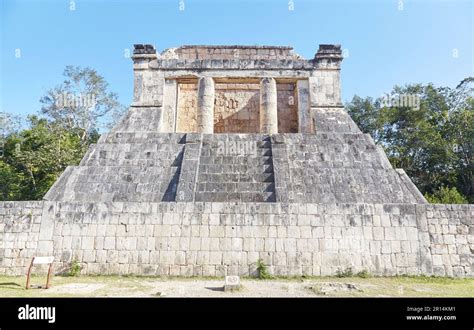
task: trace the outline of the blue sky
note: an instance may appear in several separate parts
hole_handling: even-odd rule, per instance
[[[121,104],[130,105],[133,87],[132,61],[124,55],[126,49],[132,49],[134,43],[152,43],[159,51],[184,44],[207,44],[290,45],[304,58],[312,58],[320,43],[340,43],[349,55],[342,64],[342,86],[343,100],[348,101],[354,95],[379,97],[397,84],[432,82],[437,85],[454,87],[465,77],[474,75],[474,1],[470,0],[351,0],[293,0],[295,10],[289,10],[289,0],[242,0],[238,1],[184,0],[184,10],[180,10],[180,1],[125,0],[111,1],[74,0],[75,10],[70,10],[71,0],[0,0],[0,48],[1,78],[0,111],[24,115],[38,112],[40,108],[39,99],[48,89],[62,82],[62,71],[66,65],[88,66],[97,70],[110,83],[110,90],[118,93]],[[21,58],[15,57],[19,49]]]

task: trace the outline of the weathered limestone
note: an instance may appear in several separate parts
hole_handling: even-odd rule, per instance
[[[178,90],[177,81],[174,79],[166,79],[164,87],[163,106],[163,113],[161,125],[158,132],[171,133],[176,131],[176,120],[177,98],[177,94]]]
[[[365,270],[376,275],[419,274],[465,277],[474,275],[472,252],[474,248],[474,210],[472,205],[429,205],[404,171],[393,169],[385,154],[369,135],[363,134],[341,105],[339,79],[341,56],[340,45],[321,45],[314,60],[305,60],[292,53],[290,47],[202,46],[184,46],[157,56],[153,46],[136,44],[134,55],[135,92],[133,106],[121,122],[89,149],[79,165],[68,167],[41,202],[0,202],[0,274],[23,274],[32,256],[54,255],[58,272],[76,258],[82,264],[84,273],[195,276],[256,275],[258,259],[263,260],[272,275],[333,275],[350,267],[354,273]]]
[[[309,88],[309,84],[308,80],[298,80],[297,83],[298,107],[298,119],[299,127],[298,131],[301,133],[314,133],[312,126],[312,123],[310,117],[310,109]]]
[[[213,78],[209,77],[200,77],[198,84],[198,91],[197,112],[198,132],[205,134],[212,134],[214,131],[214,101],[215,97],[214,82]]]
[[[205,87],[213,77],[216,87],[213,132],[220,133],[276,133],[313,133],[315,128],[314,120],[315,112],[329,108],[342,107],[339,74],[342,58],[340,45],[321,45],[314,59],[306,60],[293,53],[291,47],[257,46],[184,46],[169,50],[158,56],[152,45],[135,45],[133,58],[135,81],[133,106],[156,112],[159,122],[158,132],[202,133],[211,131],[210,113],[200,111],[204,109],[209,110],[211,101],[210,87]],[[266,104],[260,112],[258,117],[254,116],[255,101]],[[252,85],[259,83],[269,91],[268,95],[253,89]],[[273,82],[264,82],[268,79],[278,79],[278,90],[273,94]],[[138,111],[140,118],[147,118],[148,114]],[[199,91],[207,93],[205,97],[198,96]],[[207,77],[205,81],[197,80],[203,75]],[[207,124],[197,122],[203,119]],[[276,113],[274,105],[279,109]],[[275,130],[275,120],[278,126]]]
[[[75,259],[82,265],[84,274],[126,274],[196,276],[256,275],[257,261],[262,258],[270,274],[286,276],[308,275],[319,276],[334,275],[349,268],[356,273],[364,270],[374,275],[385,275],[418,274],[461,277],[473,277],[474,273],[471,251],[474,247],[474,205],[345,204],[281,203],[148,203],[9,202],[0,202],[0,274],[24,275],[32,256],[55,255],[54,269],[59,272]]]
[[[152,45],[135,45],[134,53],[132,57],[134,64],[134,90],[132,107],[158,107],[162,106],[164,80],[164,76],[158,71],[149,70],[150,62],[157,59],[156,51]]]
[[[278,134],[278,123],[277,100],[277,91],[276,82],[274,78],[266,77],[261,80],[260,89],[260,132],[266,134]]]
[[[342,106],[340,88],[340,65],[343,59],[340,45],[320,45],[319,49],[315,56],[314,61],[316,70],[314,70],[309,78],[309,87],[310,91],[311,107],[333,107]]]
[[[146,79],[135,87],[140,90],[130,112],[110,134],[104,134],[95,146],[91,147],[78,167],[69,167],[44,198],[48,200],[95,202],[248,202],[403,203],[426,203],[408,177],[393,169],[385,156],[370,137],[364,135],[340,104],[339,70],[342,58],[340,46],[321,45],[314,59],[309,61],[291,56],[287,48],[271,47],[236,47],[234,52],[228,47],[187,46],[159,57],[152,46],[138,45],[133,56],[135,74]],[[279,67],[287,62],[304,61],[305,65],[291,68],[292,74],[288,75]],[[179,56],[185,56],[184,62],[199,59],[196,68],[180,67]],[[257,56],[265,70],[256,70],[243,65],[244,61],[258,61]],[[243,66],[238,69],[225,65],[238,61]],[[156,77],[160,83],[156,85],[151,77]]]

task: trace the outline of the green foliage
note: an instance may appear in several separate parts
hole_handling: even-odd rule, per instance
[[[66,275],[69,276],[74,277],[79,275],[82,268],[80,264],[77,259],[75,259],[71,262],[70,267]]]
[[[269,275],[267,267],[265,264],[262,259],[258,259],[257,262],[257,266],[258,278],[261,279],[270,279],[274,277],[270,274]]]
[[[395,86],[389,95],[393,97],[404,95],[416,96],[419,101],[418,107],[411,107],[401,104],[391,106],[384,103],[382,98],[374,100],[369,97],[363,99],[357,96],[345,106],[348,112],[363,132],[371,134],[376,142],[383,147],[394,167],[404,169],[423,194],[433,195],[444,186],[456,188],[462,198],[453,198],[449,200],[460,202],[465,200],[474,203],[474,103],[472,83],[474,78],[466,78],[456,88],[436,87],[431,84],[425,85],[417,84],[401,87]]]
[[[354,274],[354,273],[351,267],[349,267],[344,270],[337,270],[336,273],[336,277],[341,278],[354,277],[354,276],[362,278],[369,278],[371,277],[370,273],[366,270],[363,270],[359,272]]]
[[[0,200],[37,200],[43,197],[67,166],[78,164],[87,150],[88,146],[99,139],[99,127],[103,124],[113,124],[124,109],[118,102],[115,94],[107,91],[108,86],[105,80],[93,69],[67,66],[64,72],[66,79],[62,84],[48,91],[46,95],[41,99],[42,107],[40,116],[29,116],[27,123],[22,123],[21,119],[10,114],[0,113]],[[86,100],[80,99],[86,95],[93,95],[94,104],[88,104]]]
[[[467,199],[462,195],[458,191],[455,187],[449,188],[443,186],[436,190],[435,190],[433,194],[428,194],[430,193],[425,194],[425,198],[431,203],[446,204],[464,204],[468,203]]]
[[[13,133],[7,137],[4,147],[4,156],[0,161],[0,172],[3,174],[0,179],[0,186],[1,200],[40,200],[67,166],[78,164],[87,149],[89,143],[83,144],[75,132],[66,130],[55,123],[49,122],[45,119],[40,119],[35,116],[29,116],[30,127],[19,132]]]
[[[369,133],[373,137],[376,142],[380,142],[383,123],[378,115],[380,104],[379,100],[374,100],[370,96],[364,99],[356,95],[355,95],[350,103],[346,103],[346,110],[351,116],[354,121],[358,124],[360,129],[365,133]]]
[[[363,278],[369,278],[371,277],[370,273],[366,270],[363,270],[359,272],[355,275],[358,277]]]
[[[0,159],[0,200],[16,200],[21,198],[21,183],[24,179],[22,173],[16,172],[14,168],[2,159]]]
[[[336,277],[342,278],[347,277],[352,277],[354,274],[351,267],[349,267],[342,271],[341,270],[337,270],[336,275]]]
[[[99,131],[101,126],[105,127],[110,129],[114,124],[126,110],[119,102],[116,94],[108,91],[108,84],[103,77],[99,75],[96,71],[90,68],[67,66],[64,71],[63,74],[66,79],[59,85],[49,90],[40,100],[42,104],[41,112],[47,118],[66,130],[75,133],[84,145],[86,142]]]

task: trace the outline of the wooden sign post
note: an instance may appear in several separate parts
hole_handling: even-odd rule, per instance
[[[54,256],[49,256],[47,257],[33,257],[28,270],[27,277],[26,285],[26,289],[28,289],[32,287],[30,284],[30,278],[33,266],[35,265],[42,264],[49,264],[47,279],[45,289],[48,289],[50,286],[50,282],[52,271],[52,265],[54,260]]]

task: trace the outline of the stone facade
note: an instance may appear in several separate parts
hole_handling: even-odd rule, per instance
[[[340,64],[342,60],[340,45],[321,45],[313,60],[306,60],[295,54],[290,47],[248,46],[184,46],[157,54],[152,45],[136,45],[134,55],[134,99],[129,111],[120,123],[91,146],[79,165],[67,168],[41,202],[0,202],[0,273],[20,275],[25,272],[32,256],[55,255],[56,271],[64,270],[74,258],[84,266],[83,273],[201,276],[251,275],[255,273],[257,260],[262,259],[273,275],[334,275],[349,268],[354,272],[367,271],[376,275],[419,274],[464,277],[473,277],[474,225],[474,205],[429,205],[403,170],[393,168],[384,153],[367,134],[363,134],[342,107],[340,96]]]
[[[374,275],[419,274],[462,277],[474,275],[472,250],[474,246],[474,207],[470,205],[345,204],[242,203],[102,203],[46,202],[0,202],[1,253],[0,274],[23,275],[33,255],[55,255],[55,270],[65,269],[74,258],[84,266],[83,274],[126,274],[196,276],[252,275],[256,272],[256,261],[261,258],[273,275],[332,275],[350,268],[355,272],[366,270]]]
[[[134,64],[134,101],[131,107],[139,109],[146,117],[151,107],[160,108],[162,124],[157,132],[204,133],[196,122],[200,113],[199,108],[198,81],[213,79],[214,87],[209,87],[209,93],[214,92],[214,98],[210,95],[209,104],[214,100],[214,107],[210,106],[214,120],[214,133],[267,133],[262,129],[261,116],[265,117],[265,104],[274,104],[278,111],[274,116],[278,126],[270,134],[283,133],[314,133],[312,122],[312,113],[321,107],[342,107],[340,96],[340,80],[339,75],[342,58],[340,45],[321,45],[314,58],[308,61],[293,53],[292,47],[257,46],[184,46],[157,54],[151,45],[137,45],[133,56]],[[277,91],[271,93],[269,98],[264,100],[262,109],[262,91],[262,81],[270,81],[277,86]],[[134,128],[138,131],[142,130],[142,126]]]
[[[214,133],[253,133],[260,132],[260,85],[257,83],[216,83],[215,88],[214,111]],[[294,83],[279,83],[276,86],[278,92],[277,97],[278,110],[277,117],[278,132],[283,133],[298,133],[298,99],[296,93],[296,87]],[[179,83],[178,87],[177,126],[176,131],[181,133],[192,132],[198,132],[197,117],[198,112],[197,97],[197,83]]]

